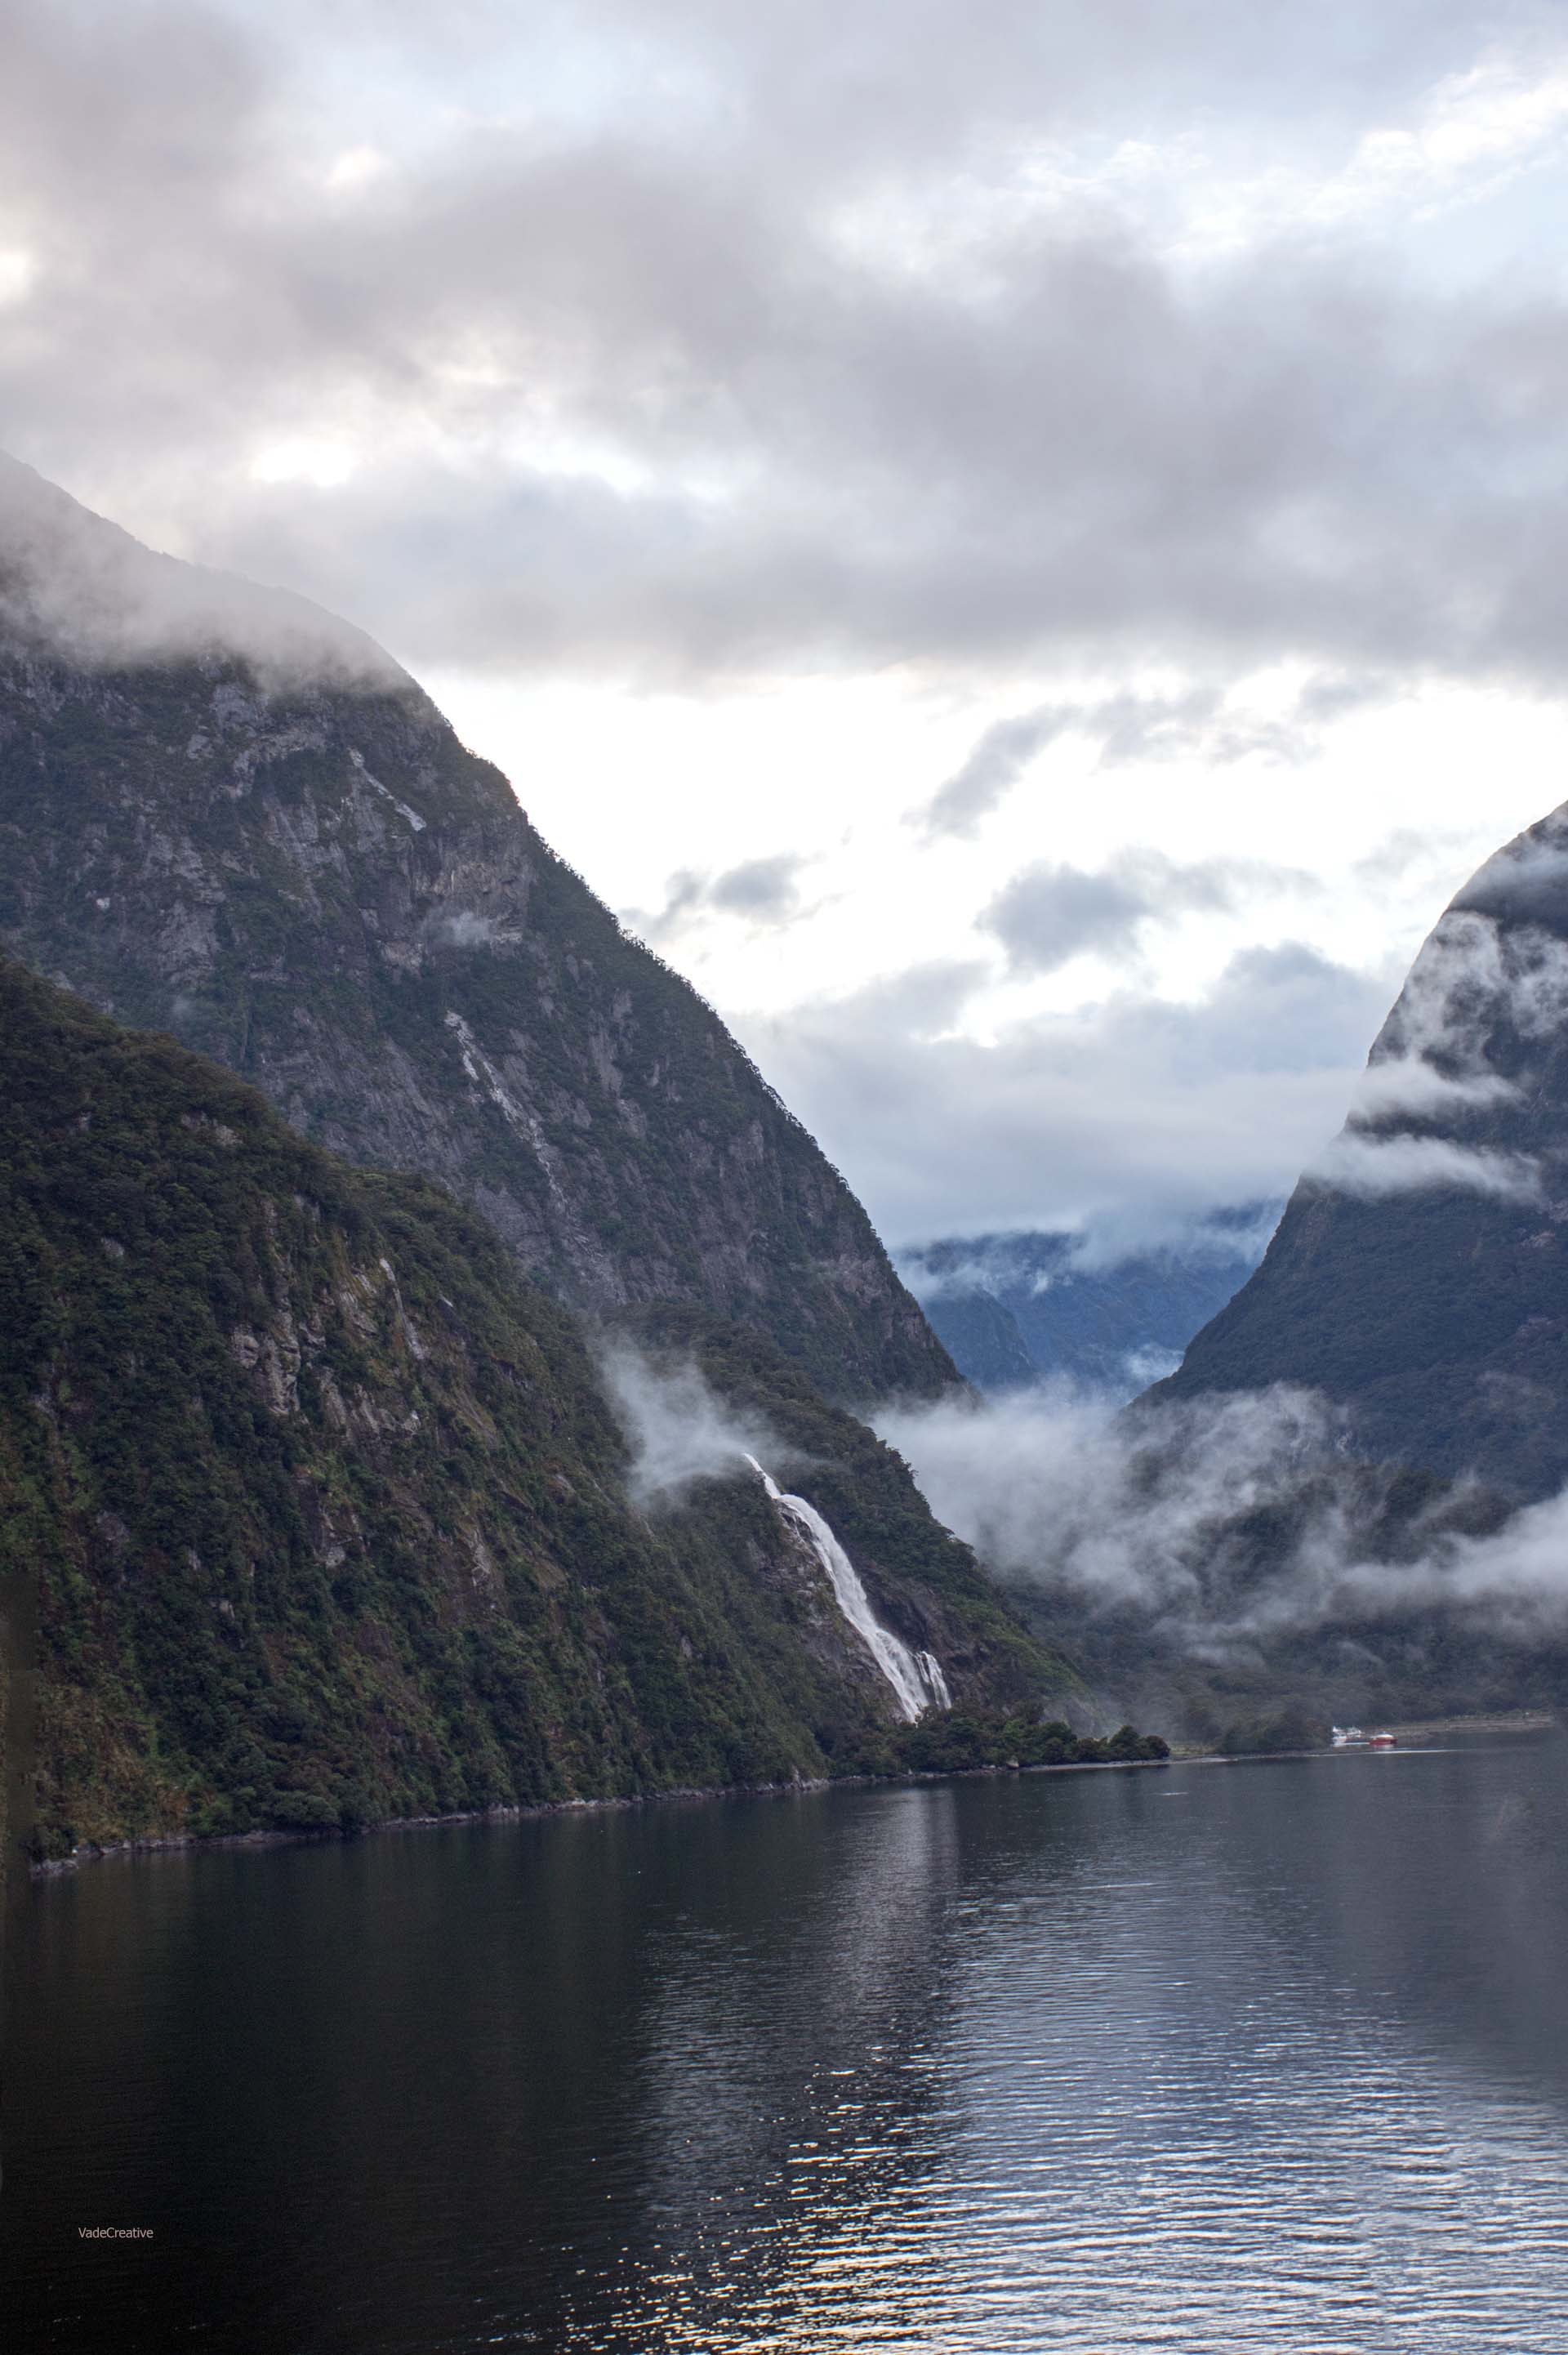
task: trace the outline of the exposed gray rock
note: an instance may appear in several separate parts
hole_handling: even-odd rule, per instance
[[[953,1368],[847,1188],[702,1000],[617,922],[537,836],[498,771],[468,752],[422,692],[367,641],[307,606],[159,559],[8,461],[0,472],[0,944],[125,1021],[166,1029],[255,1081],[301,1131],[358,1162],[425,1171],[481,1208],[526,1269],[578,1308],[599,1311],[661,1298],[689,1300],[761,1327],[837,1394],[941,1388]]]

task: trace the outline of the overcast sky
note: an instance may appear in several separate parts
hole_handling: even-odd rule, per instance
[[[1102,1220],[1129,1232],[1287,1186],[1324,1145],[1404,966],[1452,890],[1497,843],[1568,795],[1568,330],[1561,227],[1568,202],[1568,28],[1560,7],[1404,0],[535,0],[177,5],[14,0],[0,16],[0,367],[5,447],[156,546],[292,586],[362,623],[424,680],[566,856],[736,1027],[898,1243],[987,1227]]]

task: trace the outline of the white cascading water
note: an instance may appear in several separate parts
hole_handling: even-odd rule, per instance
[[[768,1497],[809,1540],[822,1564],[842,1614],[855,1630],[895,1694],[903,1718],[913,1723],[930,1707],[951,1709],[951,1696],[940,1665],[928,1651],[916,1655],[876,1619],[863,1582],[829,1524],[806,1499],[782,1492],[756,1458],[745,1458],[762,1481]]]
[[[927,1682],[936,1705],[944,1710],[950,1710],[952,1706],[951,1695],[942,1668],[934,1655],[927,1650],[916,1655],[918,1664]]]

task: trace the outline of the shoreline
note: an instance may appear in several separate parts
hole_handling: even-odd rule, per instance
[[[355,1830],[264,1828],[238,1834],[156,1834],[108,1843],[84,1843],[68,1858],[29,1860],[28,1881],[52,1881],[90,1865],[118,1859],[224,1849],[259,1849],[290,1846],[344,1844],[373,1837],[456,1826],[542,1820],[569,1814],[619,1811],[669,1805],[706,1803],[741,1797],[787,1798],[848,1788],[889,1789],[941,1782],[1012,1775],[1136,1772],[1192,1762],[1171,1759],[1107,1759],[1035,1765],[991,1764],[939,1772],[792,1779],[789,1782],[691,1786],[599,1798],[578,1798],[385,1819]]]
[[[1561,1721],[1555,1710],[1537,1710],[1483,1712],[1408,1721],[1370,1719],[1368,1723],[1401,1741],[1467,1732],[1481,1734],[1549,1732],[1556,1729]],[[1329,1743],[1317,1748],[1226,1753],[1173,1747],[1171,1763],[1183,1764],[1229,1764],[1278,1757],[1303,1758],[1351,1754]]]
[[[1542,1710],[1486,1712],[1403,1721],[1390,1721],[1385,1729],[1398,1737],[1470,1732],[1479,1733],[1552,1730],[1560,1722],[1554,1711]]]
[[[569,1799],[385,1819],[355,1831],[264,1828],[239,1834],[155,1834],[104,1844],[85,1843],[69,1857],[28,1861],[27,1881],[45,1881],[72,1873],[84,1865],[154,1855],[349,1842],[375,1836],[473,1824],[537,1821],[569,1814],[614,1811],[747,1797],[783,1798],[848,1788],[892,1788],[1003,1775],[1081,1774],[1236,1764],[1358,1754],[1329,1749],[1255,1753],[1179,1752],[1164,1759],[1106,1759],[1024,1765],[1001,1764],[938,1772],[791,1779],[787,1782],[677,1787],[623,1796]],[[1390,1723],[1386,1730],[1404,1739],[1467,1732],[1478,1733],[1552,1731],[1560,1721],[1552,1711],[1522,1710]]]

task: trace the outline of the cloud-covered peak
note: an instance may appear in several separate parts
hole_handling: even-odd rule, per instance
[[[240,656],[267,677],[398,686],[411,691],[411,682],[366,634],[288,591],[272,589],[156,553],[4,453],[0,453],[0,630],[26,645],[58,651],[74,662],[110,666],[202,655]]]

